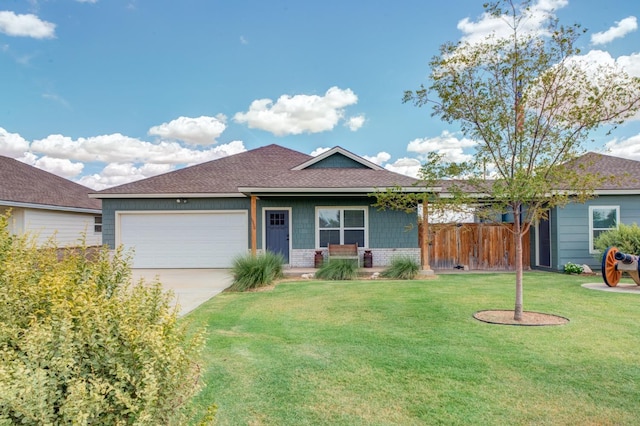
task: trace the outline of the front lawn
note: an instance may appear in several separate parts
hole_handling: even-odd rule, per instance
[[[637,424],[640,405],[640,295],[602,292],[581,288],[583,282],[598,282],[602,278],[531,272],[524,276],[524,309],[569,317],[568,325],[538,327],[493,325],[476,321],[472,316],[476,310],[514,308],[514,274],[453,274],[426,281],[309,281],[280,283],[273,291],[220,294],[185,318],[195,327],[208,326],[204,380],[207,386],[192,403],[196,419],[214,402],[218,407],[217,420],[218,425],[317,425],[516,424]]]

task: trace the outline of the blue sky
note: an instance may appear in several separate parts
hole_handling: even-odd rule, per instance
[[[403,92],[428,82],[428,63],[444,42],[479,36],[492,23],[484,17],[481,0],[429,1],[424,0],[318,1],[226,0],[7,0],[0,2],[0,155],[10,156],[96,189],[101,189],[273,143],[311,154],[337,145],[395,171],[415,175],[422,158],[431,150],[446,153],[452,160],[473,154],[473,142],[464,138],[457,127],[431,117],[429,109],[401,103]],[[640,12],[640,5],[628,0],[537,0],[535,6],[552,8],[563,24],[580,23],[590,31],[580,39],[583,51],[596,61],[616,61],[631,74],[640,76],[640,36],[636,17]],[[640,161],[640,119],[617,128],[611,135],[597,134],[588,148]]]

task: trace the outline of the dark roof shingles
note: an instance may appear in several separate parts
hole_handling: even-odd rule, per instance
[[[74,182],[8,157],[0,156],[0,201],[48,206],[97,210],[101,210],[101,201],[89,198],[90,189]]]

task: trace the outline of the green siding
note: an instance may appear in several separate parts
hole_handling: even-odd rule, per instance
[[[316,249],[315,214],[317,206],[333,207],[356,206],[368,206],[368,240],[370,248],[418,248],[418,240],[415,214],[392,211],[379,211],[370,205],[375,201],[367,197],[260,197],[257,204],[257,248],[262,249],[264,211],[273,208],[290,208],[292,225],[291,245],[293,249]],[[115,248],[115,211],[168,211],[201,210],[250,210],[250,198],[235,198],[219,199],[215,198],[199,199],[189,199],[188,204],[179,204],[173,199],[103,199],[103,243]],[[248,242],[251,238],[250,227],[247,231]]]
[[[419,248],[417,222],[417,217],[416,213],[410,214],[398,211],[380,211],[373,207],[369,208],[369,244],[370,248]]]
[[[309,169],[324,168],[364,168],[362,169],[370,168],[358,162],[339,153],[336,153],[308,167]]]
[[[293,233],[292,238],[292,249],[316,249],[315,216],[316,206],[331,207],[360,206],[368,206],[368,236],[369,248],[418,248],[418,240],[415,214],[409,214],[393,211],[379,211],[370,205],[375,201],[371,198],[365,197],[312,197],[282,198],[273,197],[268,199],[261,197],[259,204],[258,236],[260,240],[262,233],[262,219],[264,215],[264,209],[290,207]]]

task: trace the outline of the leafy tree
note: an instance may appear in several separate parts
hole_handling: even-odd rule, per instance
[[[584,31],[579,24],[564,26],[548,12],[542,19],[541,30],[531,31],[532,24],[545,12],[530,0],[517,4],[511,0],[501,0],[484,6],[486,15],[501,21],[507,34],[492,34],[479,41],[466,40],[442,45],[439,54],[431,60],[430,86],[405,92],[404,101],[420,106],[430,105],[434,115],[451,124],[457,123],[465,136],[479,142],[472,161],[442,165],[436,157],[422,169],[432,175],[436,171],[443,177],[465,179],[444,181],[447,202],[455,201],[457,205],[490,200],[490,208],[480,209],[479,213],[491,216],[510,212],[514,216],[513,233],[516,250],[516,291],[514,317],[520,321],[523,312],[522,263],[522,239],[532,223],[545,216],[548,209],[575,201],[583,201],[591,195],[596,184],[606,177],[581,173],[582,167],[573,161],[583,150],[583,146],[593,132],[603,127],[612,129],[636,113],[640,107],[640,80],[611,65],[589,65],[580,54],[577,42]]]
[[[0,215],[0,424],[40,425],[45,424],[134,424],[139,425],[182,424],[186,415],[180,409],[200,387],[199,367],[196,362],[202,342],[200,334],[188,335],[182,322],[177,322],[177,310],[171,307],[170,295],[163,292],[160,283],[132,285],[128,257],[120,251],[111,254],[106,248],[95,251],[84,248],[63,253],[52,244],[38,248],[32,238],[12,235],[8,230],[8,217]]]

